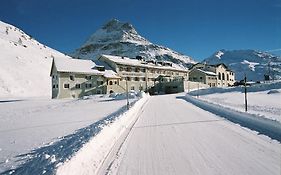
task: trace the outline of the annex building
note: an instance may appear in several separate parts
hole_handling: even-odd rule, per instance
[[[233,71],[229,69],[226,65],[222,63],[220,64],[212,65],[201,63],[197,63],[191,67],[189,74],[189,80],[195,82],[200,82],[209,86],[210,87],[225,87],[234,85],[235,81],[235,75]]]

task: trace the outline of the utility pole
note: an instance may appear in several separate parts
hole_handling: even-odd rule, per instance
[[[247,108],[247,83],[246,72],[245,74],[244,82],[244,86],[245,92],[244,90],[245,94],[245,112],[247,112],[248,108],[247,110],[248,106]]]
[[[126,76],[126,91],[127,105],[127,110],[129,110],[129,100],[128,87],[128,79]]]

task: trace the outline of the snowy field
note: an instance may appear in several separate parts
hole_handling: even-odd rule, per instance
[[[22,157],[19,155],[31,152],[31,151],[47,144],[50,144],[58,140],[62,140],[64,136],[74,133],[78,129],[86,127],[119,110],[126,105],[126,101],[121,95],[114,98],[98,96],[93,96],[86,99],[53,100],[40,98],[24,99],[17,100],[13,99],[1,99],[0,102],[0,173],[17,165],[16,161]],[[136,100],[136,98],[130,100],[131,103]]]
[[[248,88],[249,92],[248,93],[248,113],[255,114],[259,115],[259,116],[267,118],[281,122],[281,82],[275,82],[277,83],[266,84],[262,84],[251,87]],[[229,88],[225,89],[221,88],[214,88],[202,90],[199,90],[199,98],[208,102],[215,104],[217,104],[240,111],[245,111],[244,98],[244,92],[242,87],[238,87],[234,88]],[[189,94],[196,96],[197,92],[195,91]]]

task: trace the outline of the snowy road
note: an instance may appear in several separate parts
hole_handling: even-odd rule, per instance
[[[126,139],[124,143],[120,144],[120,149],[108,157],[100,171],[100,174],[170,174],[217,174],[225,175],[232,174],[277,175],[281,175],[281,145],[276,141],[271,140],[266,137],[257,135],[256,133],[212,114],[192,105],[184,100],[181,94],[172,95],[153,96],[145,106],[139,119]]]

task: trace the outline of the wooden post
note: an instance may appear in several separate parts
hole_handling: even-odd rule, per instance
[[[246,113],[248,109],[247,104],[247,82],[246,73],[245,75],[244,82],[244,86],[245,92],[244,90],[245,96],[245,111]]]

